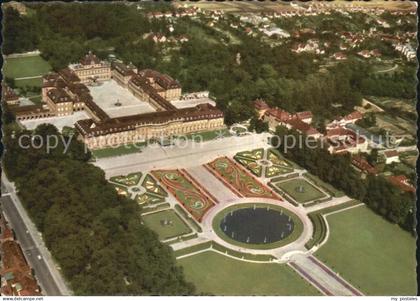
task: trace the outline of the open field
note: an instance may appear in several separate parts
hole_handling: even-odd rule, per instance
[[[17,88],[32,87],[41,87],[42,85],[42,78],[40,77],[36,77],[38,78],[32,78],[15,80],[15,85]]]
[[[416,295],[416,278],[415,240],[411,235],[372,212],[368,207],[361,206],[331,215],[327,217],[331,232],[327,243],[318,250],[315,255],[334,270],[367,295]]]
[[[286,181],[277,183],[273,183],[273,185],[280,189],[284,191],[288,194],[299,203],[304,203],[319,199],[327,196],[307,181],[303,179],[292,179]],[[298,190],[302,188],[302,191]]]
[[[376,114],[376,127],[385,129],[390,132],[390,134],[398,136],[407,135],[416,136],[416,124],[400,117],[396,116],[392,116],[389,114]]]
[[[38,55],[33,56],[14,58],[8,58],[5,63],[3,71],[5,77],[8,77],[17,79],[26,77],[30,77],[41,76],[47,73],[51,70],[51,66],[43,59]],[[16,80],[16,84],[18,84],[19,80]],[[39,78],[36,82],[40,82]]]
[[[167,210],[149,214],[141,216],[146,226],[147,226],[158,234],[159,239],[163,240],[183,235],[192,232],[191,230],[176,213],[173,209]]]
[[[369,99],[370,100],[381,107],[390,111],[391,112],[395,109],[414,113],[416,112],[415,101],[408,100],[404,99],[399,99],[387,97],[376,97],[370,96]]]
[[[177,260],[183,268],[187,279],[195,284],[199,292],[209,293],[219,295],[319,295],[319,292],[287,266],[278,264],[263,264],[242,262],[234,259],[229,258],[211,251],[207,251],[199,254]]]

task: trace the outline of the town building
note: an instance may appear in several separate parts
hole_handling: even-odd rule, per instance
[[[7,84],[3,82],[2,85],[2,99],[6,104],[11,105],[15,105],[19,104],[19,97],[12,88],[10,88]]]
[[[356,155],[352,157],[351,162],[353,167],[357,170],[366,175],[368,174],[371,175],[377,175],[378,172],[376,168],[367,162],[363,157],[359,155]]]
[[[352,124],[359,120],[363,118],[363,114],[361,112],[357,111],[353,111],[353,112],[343,117],[338,117],[326,126],[328,130],[330,128],[343,127],[348,124]]]
[[[389,151],[384,151],[383,153],[385,160],[385,164],[390,164],[395,162],[396,163],[400,162],[399,155],[398,151],[394,150],[387,150]]]
[[[14,236],[6,221],[2,215],[0,215],[0,227],[1,231],[0,242],[1,268],[0,272],[1,278],[1,295],[6,296],[40,296],[41,292],[31,268],[28,264],[18,242],[14,240]]]
[[[293,114],[281,109],[277,108],[270,109],[266,109],[263,116],[263,121],[268,122],[269,130],[274,132],[279,125],[287,127],[289,129],[294,129],[303,134],[310,137],[319,138],[323,135],[320,132],[310,125],[312,121],[312,113],[308,111],[300,112]]]
[[[390,183],[396,187],[397,187],[402,190],[402,191],[415,193],[416,189],[410,182],[408,178],[406,176],[402,175],[397,175],[399,176],[390,176],[387,178]]]
[[[367,152],[369,144],[366,138],[360,136],[353,131],[347,128],[341,127],[327,128],[327,131],[324,137],[329,146],[328,147],[328,151],[332,154],[339,154],[345,152],[351,153],[353,154],[361,152]]]

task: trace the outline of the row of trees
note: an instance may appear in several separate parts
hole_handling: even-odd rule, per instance
[[[372,75],[363,79],[361,85],[361,92],[366,95],[389,97],[399,98],[414,99],[416,96],[416,68],[414,65],[407,68],[402,72],[398,72],[393,74],[384,73],[386,74],[378,74],[374,76]]]
[[[274,141],[275,145],[280,145],[279,150],[283,153],[285,157],[297,163],[324,181],[343,191],[351,197],[362,201],[377,213],[381,215],[390,221],[398,224],[406,230],[414,232],[414,211],[415,199],[413,194],[404,192],[390,184],[383,176],[369,176],[365,179],[360,178],[360,173],[351,167],[351,158],[349,154],[345,155],[335,156],[330,154],[325,147],[318,142],[317,148],[313,148],[314,143],[306,144],[301,144],[297,143],[294,147],[288,146],[287,152],[284,144],[286,135],[292,135],[297,139],[302,135],[295,131],[279,126],[276,131],[279,141]]]
[[[39,125],[33,133],[25,131],[5,136],[6,151],[3,163],[8,176],[16,183],[19,196],[32,219],[43,236],[45,242],[54,257],[59,263],[64,275],[77,295],[186,295],[195,294],[193,285],[185,281],[181,267],[177,267],[171,248],[160,243],[156,234],[142,224],[140,217],[140,208],[136,202],[119,196],[111,184],[107,182],[103,171],[87,162],[90,157],[84,150],[84,145],[73,139],[67,152],[63,153],[64,145],[61,141],[49,154],[44,147],[39,149],[32,147],[25,149],[19,146],[19,139],[28,145],[39,145],[41,138],[45,140],[53,135],[65,141],[71,138],[62,136],[53,125]],[[29,140],[22,135],[38,134],[37,139]]]

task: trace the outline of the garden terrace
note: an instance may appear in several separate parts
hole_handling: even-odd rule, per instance
[[[202,189],[194,184],[179,170],[155,170],[150,173],[169,191],[175,196],[175,197],[192,216],[198,221],[200,221],[206,212],[215,205],[211,197],[205,193]]]
[[[237,164],[233,161],[226,157],[220,157],[204,166],[225,184],[229,188],[235,193],[239,196],[248,197],[256,197],[276,199],[281,200],[272,190],[265,186],[261,183],[255,178],[247,172],[244,168]]]

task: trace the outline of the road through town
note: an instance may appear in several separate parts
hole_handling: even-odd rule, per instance
[[[68,288],[64,280],[53,261],[51,255],[45,246],[41,236],[27,214],[16,195],[13,184],[9,182],[3,173],[2,178],[2,192],[1,203],[4,214],[14,232],[19,243],[29,264],[33,268],[35,276],[42,290],[42,294],[49,296],[71,295],[71,292]]]

